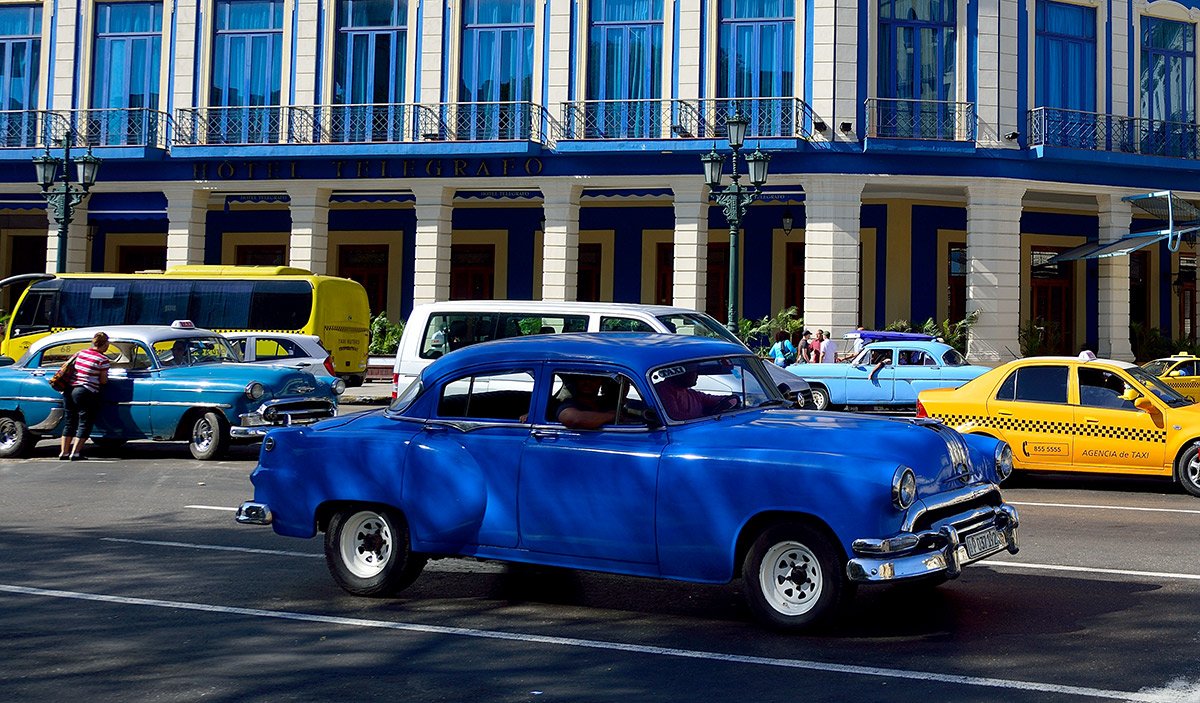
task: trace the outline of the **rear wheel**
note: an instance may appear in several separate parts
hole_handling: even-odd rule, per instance
[[[33,448],[36,443],[36,438],[23,420],[11,415],[0,415],[0,458],[10,458],[26,456]]]
[[[833,407],[828,390],[820,386],[812,386],[811,390],[813,402],[815,409],[820,411],[829,410]]]
[[[402,515],[390,508],[353,508],[335,513],[331,518],[326,531],[324,545],[327,564],[334,579],[347,592],[360,596],[383,597],[395,594],[413,583],[424,567],[427,558],[412,552],[407,525]]]
[[[1193,443],[1181,454],[1176,464],[1175,476],[1185,491],[1194,496],[1200,497],[1200,443]]]
[[[189,448],[194,458],[201,460],[209,460],[216,459],[224,455],[230,444],[230,439],[229,423],[221,413],[214,411],[207,411],[196,417],[191,430],[189,442]]]
[[[801,523],[784,523],[765,530],[753,544],[743,564],[743,576],[748,604],[756,617],[767,626],[782,630],[799,630],[809,628],[827,621],[854,591],[845,574],[845,561],[830,540],[815,529]]]

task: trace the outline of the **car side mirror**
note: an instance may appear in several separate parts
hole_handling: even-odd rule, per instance
[[[1139,396],[1134,401],[1135,407],[1140,410],[1152,415],[1159,413],[1157,409],[1147,396]]]
[[[8,366],[15,363],[15,359],[7,356],[0,356],[0,367]]]

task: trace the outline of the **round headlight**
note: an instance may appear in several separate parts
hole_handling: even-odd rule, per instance
[[[1013,473],[1013,454],[1010,446],[1006,442],[1000,441],[996,447],[995,454],[995,463],[996,471],[999,481],[1003,482]]]
[[[916,481],[914,472],[908,467],[902,465],[897,467],[892,484],[892,499],[895,506],[904,511],[915,502],[916,494]]]
[[[245,394],[248,399],[257,400],[263,397],[265,393],[265,388],[260,382],[252,382],[245,388]]]
[[[331,384],[333,392],[337,395],[340,395],[344,393],[347,387],[345,381],[340,378],[336,378]]]

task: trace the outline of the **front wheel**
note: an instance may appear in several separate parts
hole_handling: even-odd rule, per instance
[[[412,584],[422,571],[427,558],[412,552],[407,525],[403,517],[395,511],[387,508],[361,508],[336,512],[331,518],[326,531],[324,546],[327,565],[335,581],[347,592],[359,596],[382,597],[393,595]]]
[[[811,389],[813,402],[815,409],[819,411],[823,411],[831,409],[832,405],[830,398],[829,391],[822,387],[813,385]]]
[[[792,631],[806,629],[827,621],[854,591],[845,574],[845,561],[830,540],[818,531],[800,523],[784,523],[770,528],[763,532],[753,544],[743,564],[743,576],[748,604],[757,619],[771,628]]]
[[[1177,479],[1186,492],[1200,498],[1200,443],[1193,443],[1181,454],[1177,462],[1175,474]]]
[[[190,432],[189,448],[194,458],[201,460],[209,460],[216,459],[224,455],[228,448],[231,440],[228,422],[222,413],[214,411],[207,411],[197,417]]]
[[[32,449],[37,440],[29,430],[27,424],[18,418],[7,415],[0,415],[0,458],[9,458],[26,456]]]

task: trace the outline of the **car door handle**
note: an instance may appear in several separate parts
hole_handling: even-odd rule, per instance
[[[559,432],[553,430],[541,429],[536,429],[531,430],[531,436],[538,439],[555,438],[559,436]]]
[[[1085,422],[1093,424],[1097,424],[1101,421],[1097,418],[1089,417],[1085,417]]]
[[[31,371],[31,375],[35,377],[44,377],[46,373],[46,371],[42,370]]]
[[[1011,417],[1013,413],[1008,411],[997,411],[997,413],[996,414],[1000,416]]]

